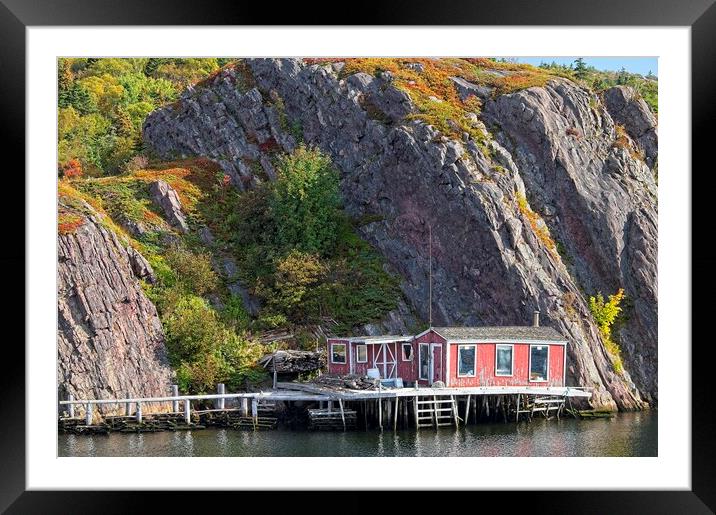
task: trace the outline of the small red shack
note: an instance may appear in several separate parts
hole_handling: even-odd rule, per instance
[[[513,386],[565,386],[567,340],[553,328],[540,326],[537,312],[532,326],[454,327],[432,327],[416,336],[363,336],[328,339],[328,373],[341,375],[350,374],[367,375],[369,369],[377,369],[381,379],[402,379],[404,384],[428,386],[441,380],[447,387]]]

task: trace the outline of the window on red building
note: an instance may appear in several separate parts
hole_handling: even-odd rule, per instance
[[[513,345],[496,345],[496,363],[495,376],[513,376]]]
[[[346,344],[332,344],[331,349],[331,362],[335,364],[346,364]]]
[[[548,363],[549,347],[546,345],[530,345],[530,381],[541,382],[547,381],[548,375]]]
[[[475,376],[476,360],[476,345],[460,345],[458,348],[458,376],[463,377],[468,376]]]

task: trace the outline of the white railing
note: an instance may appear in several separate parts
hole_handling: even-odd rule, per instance
[[[135,406],[134,415],[137,421],[141,422],[143,417],[142,410],[142,404],[172,402],[172,413],[183,413],[187,424],[191,424],[191,401],[208,400],[215,400],[215,409],[224,410],[226,399],[241,399],[241,411],[244,416],[248,416],[249,408],[247,401],[251,400],[251,416],[256,419],[258,408],[258,401],[263,399],[280,400],[325,401],[339,399],[330,395],[316,394],[299,394],[295,392],[261,392],[225,393],[225,385],[219,384],[216,389],[221,393],[213,394],[191,395],[178,395],[178,385],[171,385],[172,395],[159,397],[126,398],[112,399],[75,399],[71,393],[66,400],[59,401],[59,405],[68,406],[69,418],[75,418],[75,406],[83,406],[85,410],[86,425],[92,425],[93,414],[95,405],[119,404],[125,404],[125,416],[132,416],[132,406]],[[180,411],[179,407],[181,402],[183,406]]]

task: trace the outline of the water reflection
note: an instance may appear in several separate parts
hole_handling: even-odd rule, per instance
[[[538,419],[531,422],[486,424],[474,425],[457,430],[449,428],[397,431],[362,431],[329,433],[300,431],[287,431],[249,432],[229,430],[214,430],[84,436],[59,435],[59,456],[379,456],[416,456],[421,457],[444,456],[456,457],[463,456],[657,456],[657,412],[622,414],[612,419],[580,421],[568,419],[546,421]]]

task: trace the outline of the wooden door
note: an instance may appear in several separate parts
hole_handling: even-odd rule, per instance
[[[442,358],[442,344],[432,344],[432,359],[431,384],[437,381],[444,381],[443,373]]]

